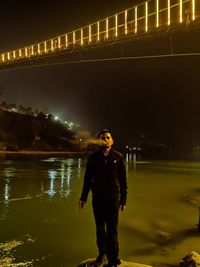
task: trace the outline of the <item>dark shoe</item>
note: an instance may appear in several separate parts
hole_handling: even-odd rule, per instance
[[[103,265],[103,267],[117,267],[117,264],[112,265],[114,264],[108,264],[110,263]]]
[[[96,259],[94,265],[94,267],[99,267],[105,265],[103,264],[107,264],[107,258],[105,254],[101,255],[102,254],[99,254]]]
[[[117,259],[117,265],[120,265],[121,263],[121,261],[118,257]]]

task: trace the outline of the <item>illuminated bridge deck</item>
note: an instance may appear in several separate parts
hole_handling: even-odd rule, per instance
[[[199,21],[200,13],[200,0],[150,0],[125,10],[111,16],[74,30],[41,42],[32,44],[10,51],[0,52],[0,66],[11,65],[14,63],[32,62],[37,59],[38,60],[49,57],[75,53],[81,50],[89,49],[93,47],[104,46],[112,42],[124,41],[136,38],[140,36],[144,38],[150,34],[155,34],[161,31],[165,31],[166,32],[173,28],[179,28],[184,27],[189,28],[189,26]]]

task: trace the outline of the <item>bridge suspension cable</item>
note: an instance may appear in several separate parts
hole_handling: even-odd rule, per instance
[[[166,54],[138,56],[127,56],[117,57],[107,58],[87,59],[82,59],[70,61],[66,61],[52,62],[38,63],[31,65],[17,65],[9,69],[0,69],[0,72],[11,70],[11,71],[16,69],[33,68],[61,65],[74,64],[87,63],[91,63],[119,61],[130,60],[134,61],[139,60],[148,60],[162,58],[172,58],[191,57],[200,57],[200,52],[196,52],[198,53],[176,53],[170,54],[172,53]]]

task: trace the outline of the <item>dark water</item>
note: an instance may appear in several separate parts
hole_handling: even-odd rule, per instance
[[[78,210],[77,204],[81,192],[85,163],[85,159],[81,158],[26,156],[0,156],[0,266],[24,266],[37,266],[54,267],[58,266],[75,267],[83,260],[97,255],[95,240],[95,229],[91,206],[91,196],[84,210]],[[181,258],[192,250],[199,250],[200,235],[195,229],[198,219],[198,206],[200,206],[200,163],[184,162],[135,162],[127,158],[126,165],[128,173],[128,181],[129,189],[127,209],[120,216],[119,236],[120,240],[120,255],[122,259],[148,264],[160,265],[161,263],[178,264]]]

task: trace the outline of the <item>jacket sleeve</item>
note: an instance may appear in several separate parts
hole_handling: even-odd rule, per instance
[[[82,192],[80,199],[81,200],[85,202],[87,201],[87,199],[89,192],[91,188],[92,174],[92,162],[90,158],[89,158],[86,165],[86,169],[84,177],[84,181],[83,185]]]
[[[126,170],[125,165],[123,159],[123,157],[121,157],[119,163],[119,174],[120,190],[120,194],[121,196],[120,201],[120,205],[126,205],[127,195],[127,185]]]

